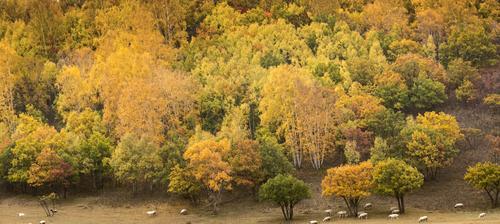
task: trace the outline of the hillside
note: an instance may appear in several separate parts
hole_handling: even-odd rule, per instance
[[[500,220],[500,62],[500,1],[492,0],[1,0],[0,5],[0,222],[36,222],[45,218],[51,223],[113,223],[167,222],[216,223],[238,221],[245,223],[301,222],[322,218],[325,208],[350,219],[369,217],[365,222],[386,223],[390,212],[391,222],[409,223],[426,214],[430,222],[455,223],[494,222]],[[183,206],[189,209],[189,215],[177,214]]]

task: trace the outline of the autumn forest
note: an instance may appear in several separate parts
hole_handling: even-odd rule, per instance
[[[59,0],[1,0],[0,5],[0,184],[3,194],[40,196],[54,193],[62,200],[78,193],[94,194],[106,189],[122,189],[125,195],[140,196],[154,191],[177,197],[196,206],[208,206],[213,213],[219,213],[223,200],[247,191],[247,197],[282,208],[274,215],[286,220],[294,219],[294,206],[318,193],[325,200],[340,199],[349,217],[361,216],[365,198],[371,195],[387,196],[396,202],[399,214],[404,214],[406,196],[428,184],[435,185],[463,152],[473,150],[482,155],[477,161],[454,171],[460,173],[459,181],[476,190],[488,207],[500,207],[500,77],[499,73],[500,3],[496,0]],[[488,116],[490,127],[468,126],[471,117],[460,116],[460,111],[473,109]],[[320,177],[320,183],[311,183],[297,175],[304,171]]]

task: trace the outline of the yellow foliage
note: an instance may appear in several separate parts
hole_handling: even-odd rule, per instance
[[[230,150],[230,141],[223,139],[219,141],[211,140],[206,140],[195,143],[187,148],[184,154],[184,159],[188,160],[188,167],[192,169],[193,174],[198,181],[202,182],[205,187],[211,191],[215,192],[219,192],[223,190],[231,190],[231,169],[230,165],[227,161]]]
[[[372,174],[373,165],[369,162],[364,162],[357,165],[345,165],[338,167],[328,169],[326,175],[323,180],[321,184],[322,188],[322,195],[326,197],[333,196],[348,198],[360,198],[369,196],[371,194],[370,191],[372,187]]]

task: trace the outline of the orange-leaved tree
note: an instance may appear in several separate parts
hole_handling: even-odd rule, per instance
[[[345,202],[351,216],[356,216],[358,211],[358,207],[360,200],[370,195],[372,187],[372,175],[373,165],[369,162],[363,162],[356,165],[345,165],[328,169],[326,175],[323,179],[321,186],[322,186],[322,195],[326,197],[335,196],[341,197]]]
[[[194,177],[199,180],[209,193],[210,198],[213,208],[213,212],[217,213],[217,205],[221,198],[221,192],[224,190],[232,190],[231,182],[233,178],[231,176],[231,166],[228,160],[231,147],[230,142],[225,139],[218,141],[211,139],[196,142],[188,147],[184,154],[184,158],[188,163],[188,168],[192,169]]]

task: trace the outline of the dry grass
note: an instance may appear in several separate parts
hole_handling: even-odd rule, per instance
[[[236,223],[240,224],[253,223],[283,223],[281,214],[279,209],[269,204],[255,202],[249,199],[228,203],[223,206],[220,213],[215,217],[201,208],[194,208],[187,205],[182,201],[177,200],[157,202],[157,201],[143,202],[134,205],[134,200],[119,207],[101,204],[102,198],[94,197],[83,197],[64,202],[58,206],[59,212],[53,217],[47,217],[35,199],[30,197],[10,197],[0,201],[0,224],[37,223],[41,220],[45,220],[50,224],[98,224],[105,223],[122,224],[143,223],[147,224],[166,223]],[[346,219],[332,221],[335,223],[417,223],[418,217],[427,214],[430,223],[500,223],[500,210],[487,210],[488,215],[483,219],[478,218],[479,211],[473,211],[469,210],[457,212],[452,211],[442,212],[431,212],[414,208],[409,208],[407,213],[398,220],[390,221],[386,219],[387,211],[387,206],[374,203],[374,208],[369,213],[369,220]],[[322,212],[323,208],[313,209],[307,202],[296,208],[295,223],[306,223],[310,220],[322,220],[324,216]],[[158,212],[157,217],[148,217],[145,212],[155,208]],[[188,207],[189,215],[183,216],[178,214],[180,209]],[[18,211],[27,215],[22,218],[17,216]]]

